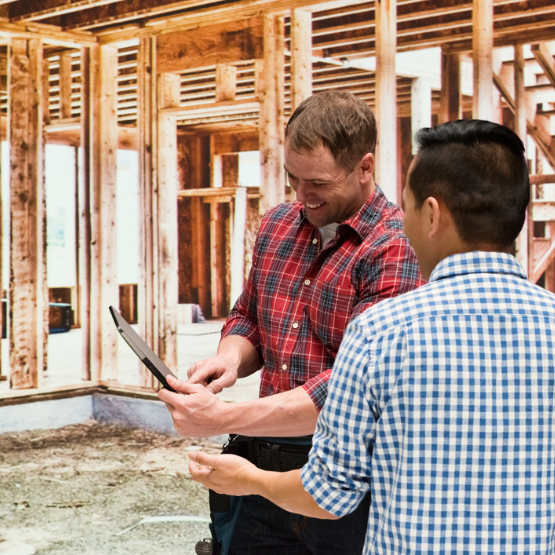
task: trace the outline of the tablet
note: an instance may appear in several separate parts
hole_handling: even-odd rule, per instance
[[[146,343],[135,331],[117,310],[111,305],[109,309],[118,330],[120,334],[126,342],[139,358],[164,387],[170,391],[175,392],[175,390],[168,385],[165,377],[169,375],[176,377],[175,375],[159,358]]]

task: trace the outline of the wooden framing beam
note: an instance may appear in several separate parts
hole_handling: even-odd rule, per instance
[[[158,236],[157,240],[158,290],[157,298],[158,310],[158,356],[171,368],[177,369],[177,316],[178,294],[177,230],[177,204],[176,200],[178,187],[177,136],[177,126],[175,117],[161,112],[158,114],[157,149],[157,172],[156,209]],[[178,75],[168,74],[158,74],[158,107],[163,108],[179,105],[180,99],[180,80]]]
[[[526,110],[526,92],[524,84],[524,54],[522,45],[516,45],[514,48],[514,89],[515,93],[514,104],[514,111],[515,121],[514,130],[526,146],[527,123]],[[530,242],[533,237],[532,198],[531,197],[526,216],[525,222],[522,230],[516,240],[516,255],[517,259],[526,270],[528,275],[530,275],[531,267],[531,253]]]
[[[119,25],[141,18],[153,18],[159,15],[169,14],[173,11],[199,7],[211,3],[213,0],[185,0],[179,1],[157,0],[117,0],[120,5],[111,7],[109,2],[100,4],[92,9],[82,10],[66,16],[64,22],[64,29],[91,29],[117,23]],[[159,24],[163,26],[167,21],[166,16]]]
[[[55,0],[43,0],[39,3],[35,0],[19,0],[13,4],[10,10],[10,22],[27,21],[33,21],[60,15],[66,14],[109,4],[114,4],[123,0],[75,0],[69,3],[65,1]]]
[[[231,253],[231,265],[230,310],[243,290],[245,278],[245,248],[247,209],[248,202],[247,199],[247,187],[237,187],[234,199],[233,230]]]
[[[259,141],[258,132],[251,132],[247,133],[226,133],[213,135],[213,154],[228,154],[249,151],[259,150],[258,141]]]
[[[106,43],[119,42],[155,33],[159,35],[169,32],[177,32],[213,24],[215,18],[222,21],[243,19],[258,16],[262,13],[286,16],[292,9],[299,8],[312,11],[337,8],[345,5],[343,0],[243,0],[241,2],[225,5],[220,7],[200,9],[188,14],[182,14],[171,17],[163,16],[158,19],[154,18],[145,23],[144,28],[140,28],[136,25],[124,30],[113,31],[109,29],[104,33],[98,33],[100,41]],[[93,28],[89,18],[88,23],[69,24],[68,28]],[[367,4],[367,0],[349,0],[350,5],[354,6]],[[208,0],[190,0],[193,6],[203,5]],[[105,25],[111,21],[93,22],[95,26]],[[153,11],[153,7],[148,7],[147,10]]]
[[[285,177],[283,167],[284,123],[283,106],[283,81],[284,67],[283,18],[267,14],[264,18],[264,60],[257,60],[257,88],[260,100],[259,140],[261,163],[261,189],[260,214],[264,213],[270,208],[285,201]]]
[[[439,120],[443,122],[460,119],[461,105],[460,78],[460,55],[457,53],[447,53],[442,48],[441,61],[441,104]]]
[[[156,51],[155,38],[141,38],[138,55],[138,93],[137,97],[138,107],[137,125],[138,129],[140,226],[139,258],[138,321],[141,335],[150,346],[156,346],[158,334],[158,304],[155,299],[158,286],[158,269],[155,246],[157,242],[156,211],[157,206],[155,195],[157,149],[155,148],[157,130],[155,113],[157,104],[157,89],[155,77]],[[154,388],[156,384],[152,375],[143,365],[139,364],[139,377],[141,386]]]
[[[555,241],[552,240],[549,246],[545,251],[539,258],[535,266],[531,270],[529,276],[530,281],[535,283],[539,280],[541,276],[547,269],[550,264],[552,264],[555,257]],[[537,239],[534,243],[540,243]]]
[[[526,92],[524,74],[525,63],[524,54],[524,50],[522,45],[514,45],[514,62],[513,66],[514,80],[514,99],[515,131],[526,146],[527,126],[527,109]]]
[[[541,44],[532,44],[532,52],[536,60],[541,67],[549,81],[552,87],[555,87],[555,67],[553,59],[553,55],[551,55],[547,48],[544,44],[540,43]]]
[[[235,100],[237,85],[237,67],[229,64],[216,64],[216,102]]]
[[[94,80],[93,67],[93,58],[90,46],[82,49],[81,60],[81,95],[82,99],[81,120],[82,173],[82,202],[83,224],[83,247],[81,251],[83,270],[82,276],[81,303],[82,349],[82,380],[91,380],[91,284],[92,280],[91,245],[92,231],[91,214],[92,168],[93,151],[92,122],[93,105],[92,98],[92,88]]]
[[[388,199],[393,202],[397,202],[398,195],[397,172],[397,162],[396,158],[397,148],[396,132],[397,128],[396,101],[397,97],[397,87],[395,69],[396,39],[396,0],[383,0],[376,5],[376,87],[375,91],[378,133],[376,159],[376,180]]]
[[[72,84],[72,61],[71,54],[67,53],[63,53],[60,57],[59,79],[60,95],[60,112],[61,118],[71,118],[72,116],[71,102]]]
[[[412,80],[411,95],[411,113],[412,135],[413,139],[418,130],[424,127],[431,127],[432,123],[432,94],[431,85],[422,78],[416,78]],[[414,140],[412,142],[412,155],[416,154],[417,150]]]
[[[551,151],[550,147],[543,138],[539,128],[527,118],[526,126],[528,135],[530,135],[550,165],[555,169],[555,153]],[[494,83],[500,93],[505,99],[510,110],[515,114],[515,102],[511,93],[507,88],[499,76],[494,73],[493,77]]]
[[[80,239],[81,235],[80,191],[81,187],[81,175],[79,157],[79,148],[74,146],[74,179],[75,183],[74,192],[74,219],[75,241],[75,295],[73,301],[75,308],[75,316],[73,326],[81,328],[81,243]]]
[[[117,50],[109,46],[101,46],[92,49],[92,132],[91,187],[91,321],[90,325],[91,341],[91,377],[95,382],[104,379],[117,379],[117,347],[118,335],[107,307],[111,305],[119,307],[119,291],[117,274],[116,207],[117,143],[117,90],[115,77],[117,73]]]
[[[45,195],[43,167],[42,94],[43,45],[40,40],[12,39],[10,50],[10,120],[9,131],[10,153],[10,211],[11,215],[10,288],[10,386],[15,389],[39,388],[46,353],[47,337],[47,306],[46,286]]]
[[[30,39],[34,38],[43,40],[44,44],[55,45],[71,48],[77,48],[83,46],[90,46],[98,44],[98,40],[89,33],[79,32],[66,32],[55,26],[39,24],[29,24],[9,23],[5,21],[0,21],[0,38],[10,39],[15,38]]]
[[[43,70],[42,75],[43,81],[42,85],[43,103],[43,122],[46,127],[50,122],[50,62],[46,57],[43,61]]]
[[[291,73],[290,77],[291,87],[291,102],[292,112],[301,102],[312,94],[312,13],[301,9],[293,9],[291,13],[291,37],[290,41],[291,59]]]
[[[473,29],[473,117],[479,119],[492,120],[493,114],[493,73],[492,62],[493,40],[493,0],[473,0],[473,17],[472,21]]]
[[[180,72],[185,70],[219,64],[228,64],[244,60],[251,60],[262,56],[262,36],[263,30],[261,17],[254,17],[237,21],[235,18],[193,30],[164,34],[157,38],[157,71],[161,73]]]

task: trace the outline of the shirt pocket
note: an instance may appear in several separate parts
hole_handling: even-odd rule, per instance
[[[343,272],[326,281],[317,281],[308,308],[308,314],[313,328],[316,334],[324,344],[328,350],[332,351],[334,357],[339,347],[356,301],[357,293],[351,282],[350,272]]]

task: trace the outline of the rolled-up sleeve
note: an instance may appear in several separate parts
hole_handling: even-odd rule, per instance
[[[258,264],[257,248],[258,238],[253,253],[253,261],[245,287],[228,316],[222,330],[221,339],[233,335],[238,335],[246,339],[256,348],[260,359],[262,362],[262,351],[257,315],[258,299],[256,281],[256,275]]]

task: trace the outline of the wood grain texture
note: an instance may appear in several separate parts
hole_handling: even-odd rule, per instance
[[[42,97],[42,42],[38,40],[13,39],[11,44],[10,67],[10,185],[11,241],[10,264],[10,386],[15,389],[35,388],[39,386],[44,363],[45,345],[44,329],[46,306],[45,239],[44,235],[45,217],[43,162]]]
[[[168,73],[219,64],[225,64],[262,57],[263,47],[263,28],[261,18],[256,17],[247,19],[216,24],[182,32],[165,34],[157,38],[157,72],[162,73]]]

